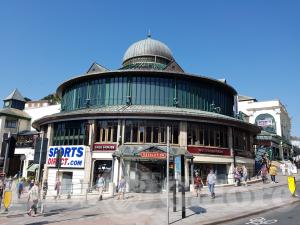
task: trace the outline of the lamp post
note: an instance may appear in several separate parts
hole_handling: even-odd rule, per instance
[[[9,131],[7,139],[8,141],[7,140],[5,155],[3,168],[3,172],[5,175],[6,176],[7,169],[6,171],[7,163],[8,154],[9,146],[9,139],[11,135],[11,131],[10,133]]]
[[[167,126],[167,182],[166,186],[167,202],[167,224],[169,225],[169,154],[170,148],[169,150],[170,146],[170,126]]]
[[[38,133],[42,135],[42,137],[40,146],[39,161],[38,173],[37,178],[39,182],[40,180],[41,166],[41,160],[43,147],[44,137],[44,133],[43,131]]]

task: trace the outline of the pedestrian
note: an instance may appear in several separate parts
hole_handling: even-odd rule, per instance
[[[1,176],[0,178],[0,210],[1,208],[1,204],[2,200],[5,187],[4,186],[4,182]]]
[[[30,209],[27,214],[30,216],[36,216],[37,214],[37,206],[39,199],[39,192],[40,194],[38,183],[39,182],[35,182],[33,187],[30,190],[28,194],[28,203],[32,202],[31,203],[31,205]]]
[[[29,186],[29,190],[31,190],[31,189],[34,185],[34,180],[32,180],[34,179],[30,180]]]
[[[120,182],[119,180],[118,189],[118,196],[117,200],[119,200],[121,195],[122,195],[122,199],[124,200],[125,199],[126,183],[126,179],[125,181],[124,176],[122,176]]]
[[[194,190],[197,198],[198,196],[198,194],[200,198],[200,194],[201,190],[202,189],[204,185],[202,180],[198,173],[196,173],[196,175],[194,179]]]
[[[23,194],[24,188],[24,184],[23,179],[20,179],[19,184],[18,182],[17,189],[18,199],[20,199],[22,192]]]
[[[289,177],[292,173],[293,168],[293,164],[289,161],[288,160],[287,169],[288,175]]]
[[[55,199],[60,198],[61,186],[61,182],[58,177],[55,184],[56,195]]]
[[[43,199],[46,199],[47,192],[48,188],[48,183],[46,178],[43,183]]]
[[[99,173],[98,178],[96,184],[96,186],[98,190],[99,195],[98,198],[99,201],[103,199],[102,196],[105,185],[105,181],[101,173],[100,175]]]
[[[273,184],[277,183],[276,182],[275,177],[276,179],[277,171],[277,167],[273,164],[271,164],[269,171],[271,177],[272,183]]]
[[[280,168],[282,172],[282,175],[285,176],[286,174],[286,165],[283,161],[280,165]]]
[[[266,183],[267,179],[268,169],[266,165],[267,164],[263,164],[260,173],[261,171],[261,177],[264,185]]]
[[[233,171],[235,182],[235,186],[240,186],[241,180],[241,174],[238,167],[235,167]]]
[[[211,194],[211,198],[215,198],[215,193],[214,189],[216,181],[217,177],[216,179],[216,175],[213,171],[213,169],[211,169],[207,177],[207,181],[206,182],[208,186],[209,190]]]
[[[12,178],[10,177],[8,178],[6,178],[4,182],[5,189],[7,190],[11,190],[12,184]]]
[[[245,186],[247,186],[248,174],[248,173],[247,169],[245,165],[243,165],[242,172],[242,178]]]

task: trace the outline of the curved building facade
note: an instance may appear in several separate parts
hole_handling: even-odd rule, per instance
[[[244,122],[236,118],[236,99],[237,92],[225,82],[202,76],[185,73],[175,60],[170,49],[163,43],[149,37],[130,46],[124,55],[122,67],[116,70],[109,70],[95,63],[89,69],[86,74],[71,79],[63,83],[58,87],[57,92],[61,97],[61,112],[35,121],[34,126],[45,133],[49,140],[49,145],[44,173],[44,177],[50,185],[55,183],[55,179],[61,179],[64,188],[68,190],[69,184],[85,184],[91,186],[95,184],[98,174],[103,174],[106,180],[107,188],[109,183],[117,184],[120,177],[124,176],[127,182],[127,191],[138,192],[155,192],[164,190],[166,181],[166,154],[168,140],[170,144],[171,165],[170,175],[173,176],[178,168],[175,158],[179,156],[184,157],[184,170],[186,187],[193,183],[193,175],[197,171],[205,181],[209,168],[216,170],[219,183],[233,183],[232,171],[235,164],[244,164],[252,171],[254,163],[253,137],[260,131],[257,126]],[[61,167],[59,171],[54,165],[58,155],[61,159]]]

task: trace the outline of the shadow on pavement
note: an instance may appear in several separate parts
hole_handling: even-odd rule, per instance
[[[198,206],[192,206],[187,209],[190,209],[193,213],[194,211],[194,213],[186,217],[194,216],[193,215],[202,213],[206,213],[208,211],[206,209]]]

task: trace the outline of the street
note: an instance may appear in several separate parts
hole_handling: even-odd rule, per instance
[[[165,194],[138,194],[128,193],[125,200],[118,200],[110,198],[98,202],[95,197],[87,201],[78,199],[52,200],[44,201],[44,214],[34,218],[30,217],[25,213],[27,206],[26,202],[24,198],[13,204],[10,210],[11,214],[7,215],[4,214],[0,215],[0,224],[6,225],[11,224],[15,225],[22,224],[32,225],[35,224],[82,224],[84,219],[84,225],[93,224],[166,224],[166,198]],[[220,187],[216,189],[216,199],[211,199],[208,195],[207,189],[203,190],[201,198],[196,198],[187,192],[186,205],[186,212],[187,218],[181,219],[181,196],[177,194],[177,208],[175,213],[172,209],[172,200],[170,197],[170,223],[175,224],[207,224],[212,221],[216,220],[229,219],[250,212],[259,211],[271,206],[274,207],[283,204],[288,204],[292,199],[286,184],[282,182],[281,184],[274,185],[270,183],[265,185],[260,183],[252,184],[247,187],[238,187],[222,188]],[[296,212],[299,208],[299,204],[295,204],[288,210],[281,210],[272,211],[273,214],[267,215],[255,215],[245,219],[232,222],[226,224],[244,224],[248,222],[255,225],[253,218],[260,217],[275,219],[275,215],[282,221],[278,213],[290,212],[284,216],[295,218]]]
[[[238,220],[227,223],[224,225],[235,225],[252,224],[256,225],[263,224],[287,225],[298,225],[299,223],[300,202],[293,204],[281,208],[275,209],[265,213],[259,214]]]

